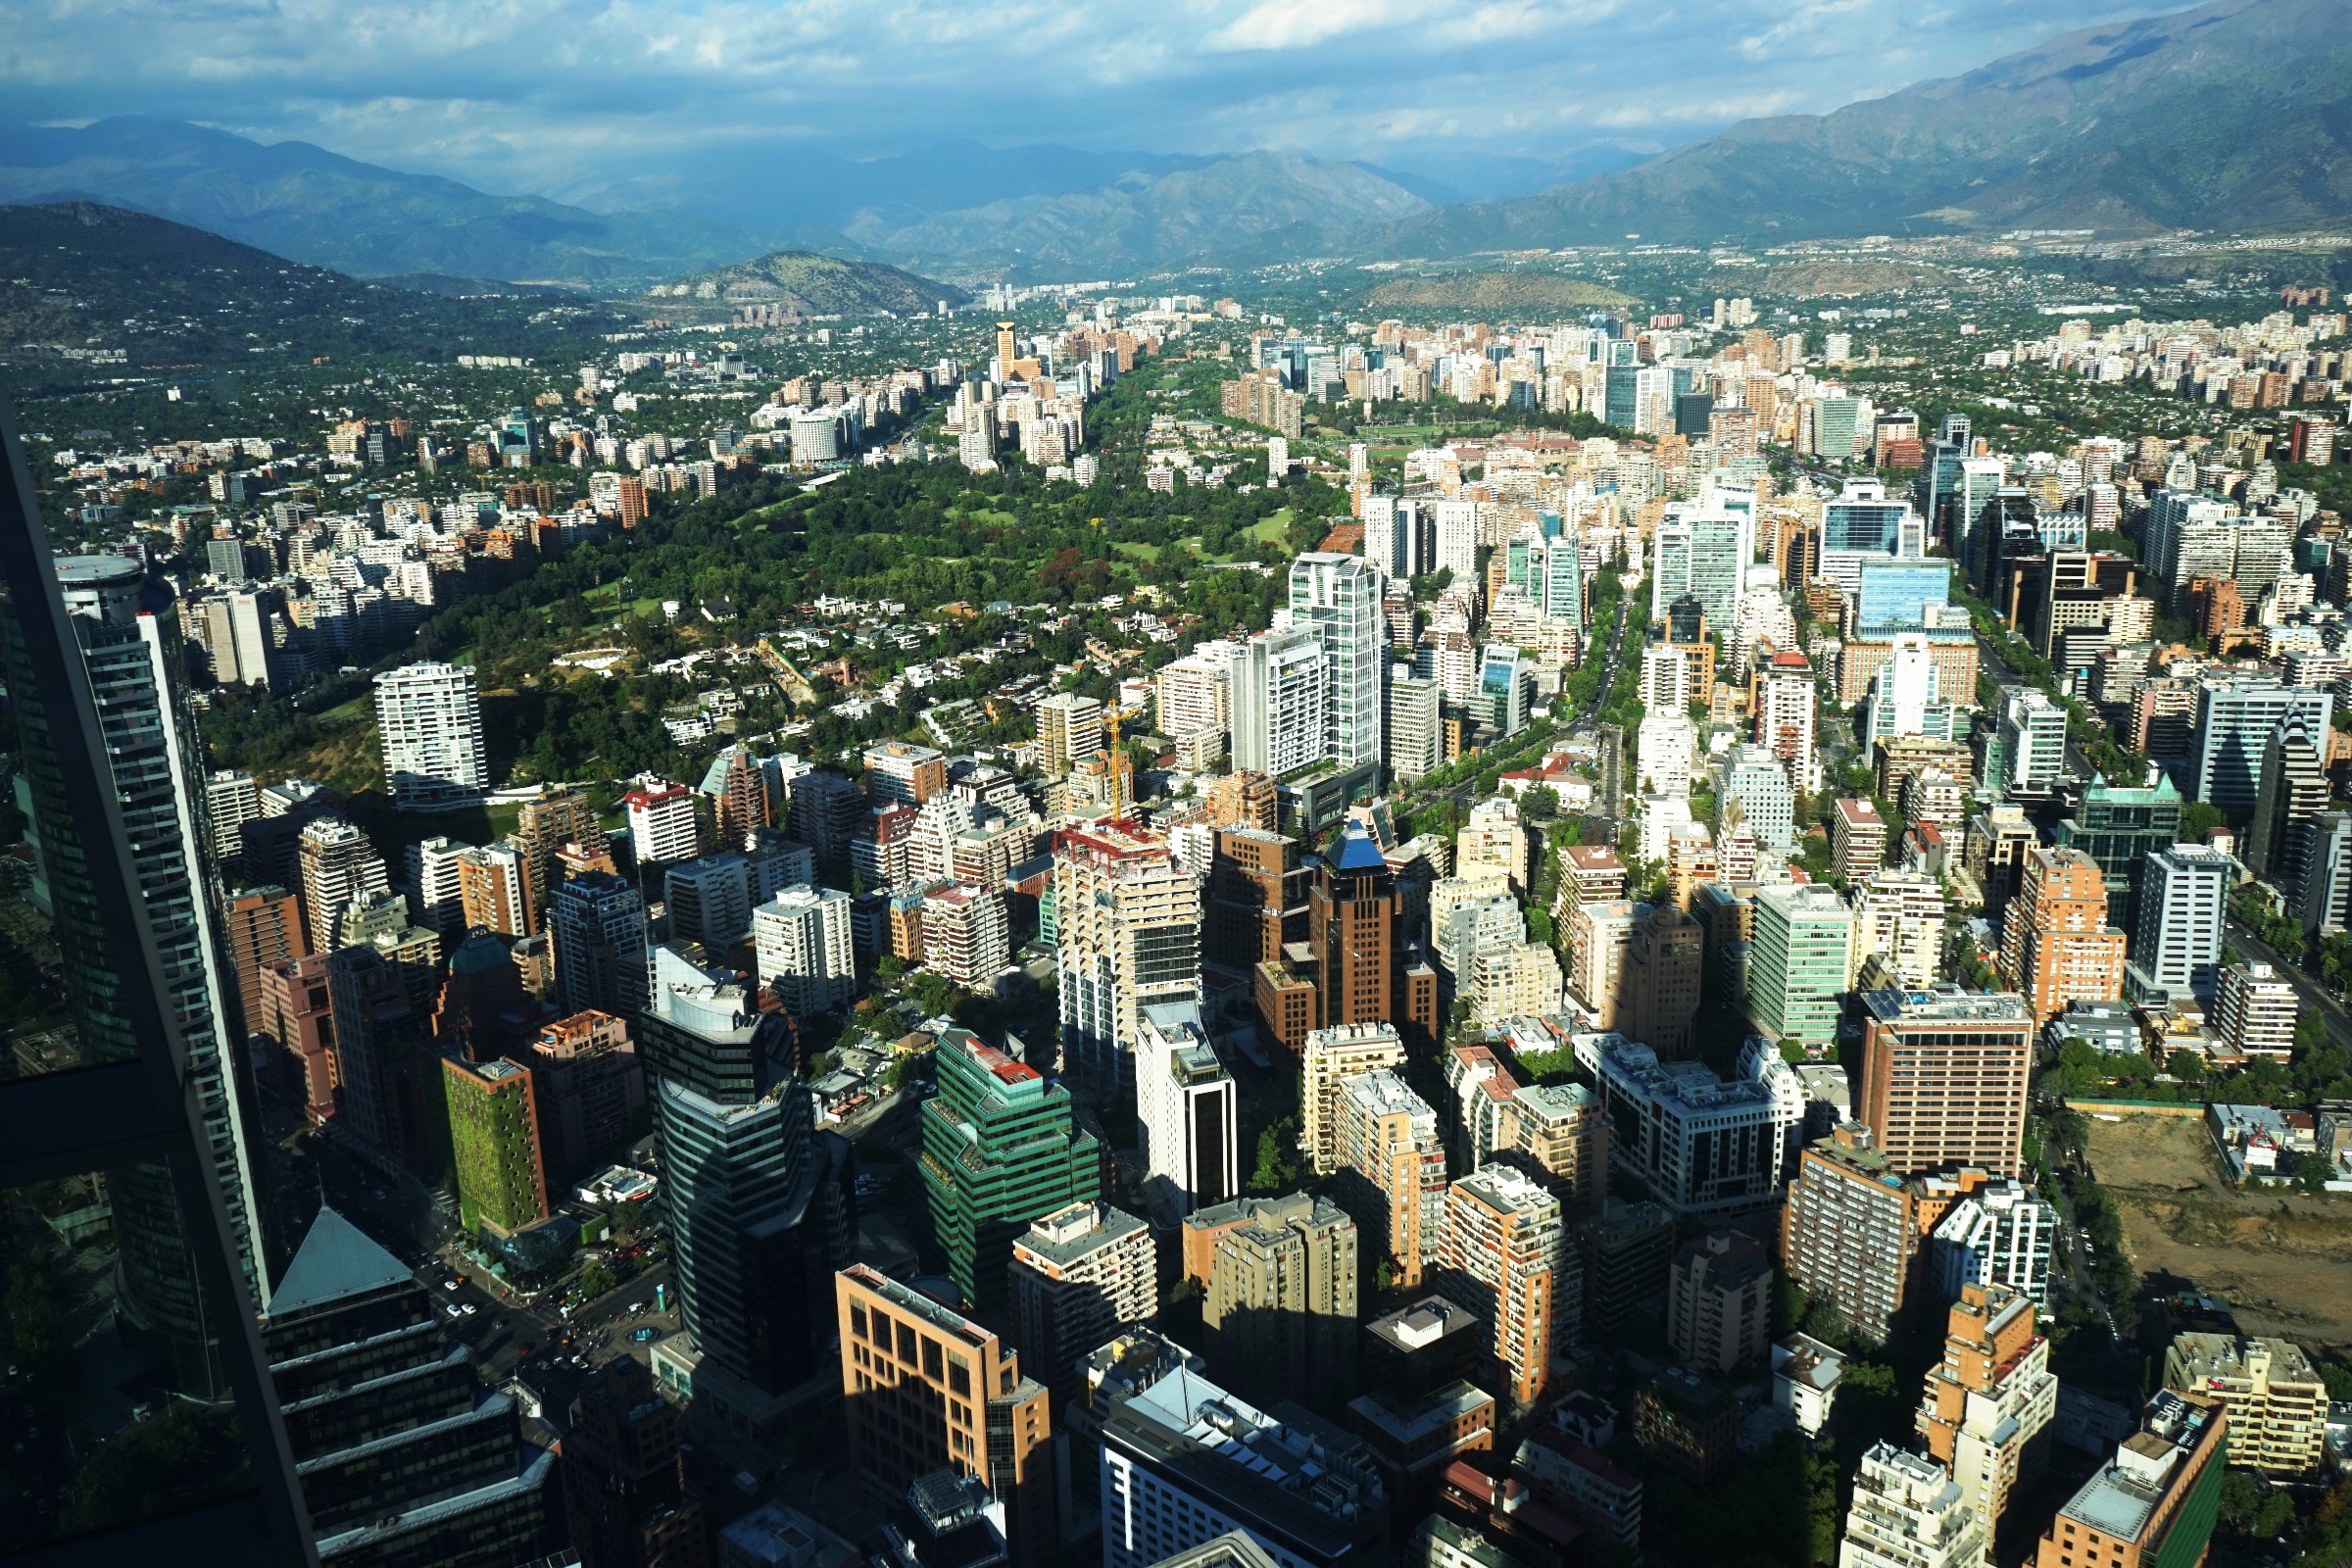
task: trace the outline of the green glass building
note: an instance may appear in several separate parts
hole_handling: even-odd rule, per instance
[[[474,1235],[485,1225],[508,1235],[549,1217],[533,1081],[528,1068],[502,1058],[475,1063],[447,1055],[442,1058],[452,1152],[464,1229]]]
[[[1852,909],[1831,889],[1820,884],[1764,887],[1757,891],[1750,956],[1749,1004],[1751,1020],[1767,1041],[1792,1040],[1808,1046],[1835,1043],[1844,994],[1851,981]]]
[[[922,1169],[937,1240],[950,1258],[951,1272],[970,1310],[993,1307],[1004,1300],[1011,1245],[1035,1220],[1077,1202],[1094,1202],[1100,1198],[1102,1152],[1094,1137],[1075,1128],[1072,1099],[1065,1088],[960,1028],[945,1032],[936,1051],[938,1093],[922,1105]]]
[[[2102,774],[2094,773],[2075,812],[2057,823],[2054,835],[2056,847],[2082,850],[2097,864],[2108,891],[2109,924],[2128,933],[2137,932],[2138,891],[2143,879],[2145,857],[2175,843],[2182,812],[2183,799],[2169,776],[2157,768],[2154,784],[2136,788],[2110,785]]]

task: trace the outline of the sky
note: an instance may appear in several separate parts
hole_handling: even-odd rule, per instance
[[[786,157],[809,145],[852,157],[914,150],[947,139],[1195,155],[1264,148],[1357,160],[1434,179],[1471,196],[1508,194],[1704,136],[1742,117],[1829,110],[1925,78],[1952,74],[2074,27],[2178,8],[2108,0],[0,0],[0,115],[39,122],[77,122],[125,113],[184,118],[265,141],[305,140],[364,161],[451,176],[486,190],[593,201],[619,182],[696,158]]]

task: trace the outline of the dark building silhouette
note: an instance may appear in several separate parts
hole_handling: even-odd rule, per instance
[[[581,1396],[571,1407],[571,1430],[562,1442],[564,1495],[571,1544],[590,1568],[702,1568],[711,1560],[710,1530],[702,1500],[687,1489],[682,1472],[679,1411],[657,1393],[650,1371],[634,1357],[620,1356],[605,1365],[602,1385]]]

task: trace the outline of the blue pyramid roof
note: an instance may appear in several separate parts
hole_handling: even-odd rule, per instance
[[[1370,836],[1359,829],[1344,834],[1335,858],[1336,868],[1342,871],[1385,870],[1387,863],[1378,846]]]
[[[270,1299],[269,1311],[274,1317],[360,1295],[411,1280],[412,1272],[393,1255],[331,1207],[321,1207]]]

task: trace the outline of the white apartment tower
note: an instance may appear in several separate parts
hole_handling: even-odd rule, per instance
[[[1146,1190],[1157,1218],[1170,1224],[1197,1209],[1228,1201],[1241,1194],[1237,1085],[1201,1030],[1198,1006],[1186,1002],[1141,1008],[1135,1056],[1137,1115],[1144,1139],[1147,1163]]]
[[[1310,627],[1317,635],[1325,656],[1327,679],[1322,760],[1343,769],[1381,761],[1383,721],[1382,662],[1387,639],[1381,612],[1381,578],[1361,558],[1317,551],[1296,559],[1290,577],[1290,606],[1295,626]]]
[[[752,928],[760,984],[773,989],[781,1005],[795,1014],[830,1013],[847,1007],[856,998],[856,959],[852,924],[852,898],[847,892],[805,885],[784,889],[773,900],[753,909]]]
[[[398,809],[438,809],[468,805],[482,798],[488,787],[482,725],[474,670],[438,662],[422,662],[376,675],[374,683],[384,772]]]

